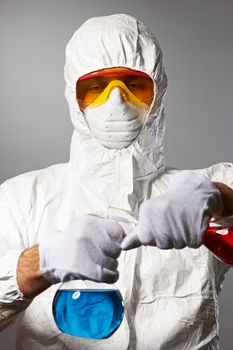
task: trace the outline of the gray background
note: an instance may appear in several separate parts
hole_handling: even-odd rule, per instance
[[[168,77],[169,86],[166,101],[167,125],[165,143],[166,163],[181,168],[197,168],[206,167],[221,161],[233,161],[232,147],[233,115],[233,71],[232,67],[233,55],[233,0],[193,0],[84,0],[15,1],[7,0],[0,0],[0,158],[1,162],[0,181],[24,172],[45,167],[54,163],[65,162],[69,159],[69,146],[72,129],[67,106],[64,97],[64,88],[63,71],[65,46],[74,31],[89,17],[118,13],[129,13],[144,21],[156,35],[164,53],[164,61]],[[225,280],[220,300],[220,327],[221,349],[231,350],[233,341],[233,274],[230,270]],[[14,329],[9,329],[0,334],[0,349],[14,350],[13,341]]]

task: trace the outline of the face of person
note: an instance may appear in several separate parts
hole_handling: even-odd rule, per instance
[[[115,88],[119,88],[122,97],[126,102],[131,96],[131,100],[136,104],[141,102],[145,104],[149,107],[153,100],[154,96],[156,93],[152,79],[145,73],[127,68],[123,67],[117,67],[115,68],[111,68],[95,71],[79,78],[76,85],[76,98],[81,110],[84,111],[87,107],[91,105],[95,106],[95,102],[97,99],[104,103],[108,97],[108,93],[103,93],[107,91],[111,92]],[[102,98],[99,99],[100,96],[104,96]],[[132,99],[134,95],[136,99]]]

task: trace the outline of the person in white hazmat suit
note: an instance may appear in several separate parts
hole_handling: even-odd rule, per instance
[[[203,244],[203,236],[211,217],[216,218],[233,213],[233,165],[229,163],[220,163],[205,169],[181,171],[165,167],[163,154],[164,120],[163,100],[167,86],[167,80],[162,61],[162,53],[155,37],[140,21],[128,15],[121,14],[89,19],[73,35],[66,48],[65,78],[66,82],[65,94],[74,128],[71,144],[69,163],[59,164],[17,176],[6,181],[0,186],[0,329],[4,328],[17,321],[16,349],[29,350],[101,349],[105,350],[218,349],[218,297],[224,277],[230,266],[217,259]],[[90,279],[98,282],[115,283],[123,295],[125,310],[125,316],[118,330],[109,339],[95,340],[70,336],[59,331],[54,322],[51,307],[53,298],[61,282],[70,279]],[[92,87],[90,83],[94,77],[99,84]],[[143,79],[147,82],[141,87]]]

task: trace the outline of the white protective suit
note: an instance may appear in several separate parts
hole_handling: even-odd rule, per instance
[[[78,217],[87,213],[111,214],[116,207],[115,212],[135,222],[141,203],[151,197],[156,196],[169,190],[171,179],[178,170],[165,167],[163,153],[164,120],[163,99],[166,88],[166,77],[162,64],[162,53],[155,38],[142,23],[130,16],[122,14],[90,19],[74,34],[67,46],[65,67],[66,95],[74,128],[71,146],[69,162],[30,172],[8,180],[0,186],[0,328],[2,329],[17,319],[18,328],[17,349],[26,350],[45,350],[87,349],[116,350],[151,350],[218,349],[218,296],[224,276],[230,266],[221,262],[203,245],[197,249],[186,248],[182,249],[161,250],[156,247],[141,247],[128,251],[122,251],[119,260],[119,279],[116,284],[122,293],[125,304],[125,317],[120,327],[111,338],[103,340],[92,340],[77,338],[63,334],[56,328],[52,315],[52,301],[59,284],[55,285],[31,300],[24,298],[17,286],[16,277],[17,260],[21,251],[38,243],[40,237],[53,229],[64,230],[68,225],[72,215]],[[149,74],[158,87],[158,93],[141,132],[135,141],[127,148],[119,150],[105,148],[91,134],[76,101],[75,95],[76,81],[82,75],[100,69],[119,66],[126,67],[145,72]],[[233,165],[229,163],[220,163],[209,168],[196,170],[212,180],[222,182],[233,188]]]

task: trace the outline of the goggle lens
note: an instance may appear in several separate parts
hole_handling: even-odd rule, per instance
[[[76,85],[76,97],[81,109],[83,110],[95,101],[103,92],[113,80],[118,80],[122,81],[131,92],[141,101],[149,106],[153,100],[154,94],[154,85],[152,80],[149,75],[145,73],[137,71],[123,71],[108,71],[103,72],[99,71],[95,73],[88,74],[80,77]]]

